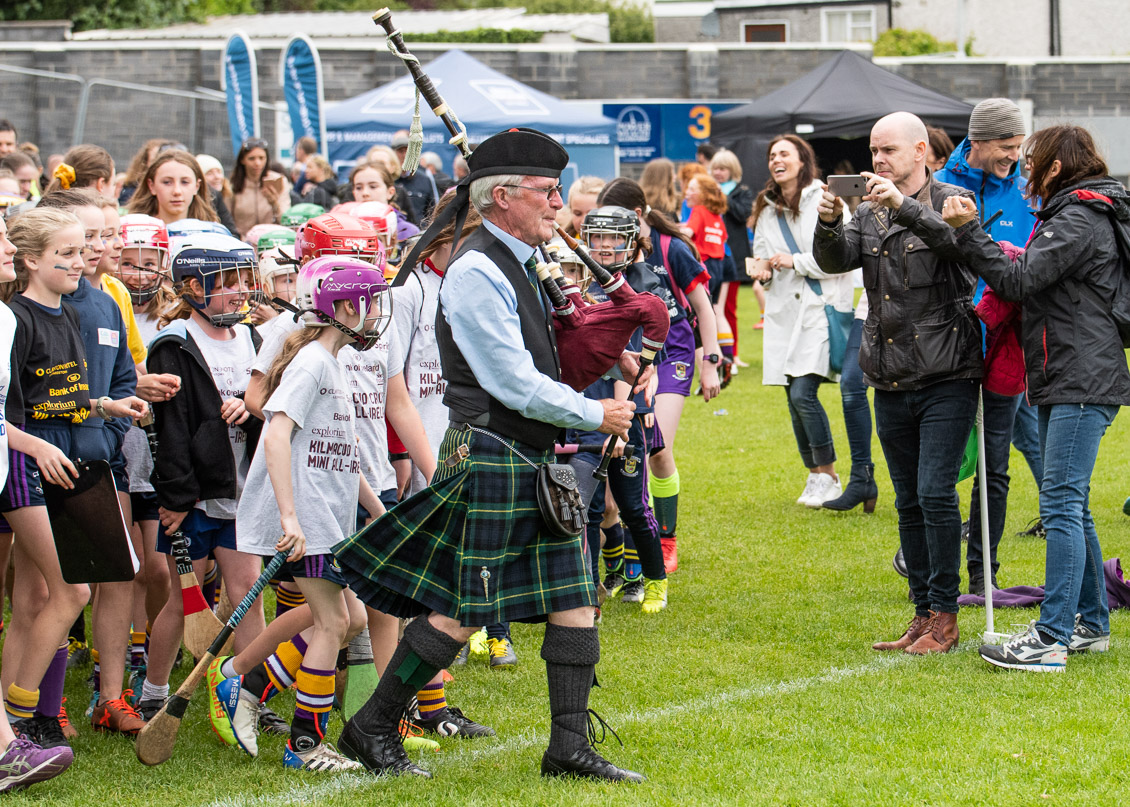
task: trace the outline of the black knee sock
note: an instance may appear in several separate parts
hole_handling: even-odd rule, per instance
[[[398,726],[401,713],[415,694],[421,689],[441,670],[451,665],[464,644],[432,626],[425,616],[413,621],[408,627],[374,693],[350,721],[367,731]]]
[[[595,666],[599,659],[600,647],[598,629],[565,627],[549,623],[546,628],[541,654],[547,665],[547,677],[552,720],[549,750],[550,755],[558,759],[564,759],[588,745],[587,727],[589,695],[595,680]]]

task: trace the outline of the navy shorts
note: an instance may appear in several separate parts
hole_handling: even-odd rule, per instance
[[[398,504],[397,492],[396,488],[391,488],[383,491],[379,494],[379,498],[386,510],[390,510]],[[355,528],[358,532],[364,528],[367,520],[372,516],[366,508],[359,504],[357,505],[357,516]]]
[[[188,554],[193,561],[208,557],[217,548],[237,549],[235,525],[235,520],[218,519],[208,516],[204,511],[194,508],[184,519],[180,528],[188,544]],[[162,524],[158,532],[156,547],[157,551],[164,554],[171,554],[171,543]]]
[[[58,448],[73,461],[107,460],[113,469],[115,458],[120,459],[121,455],[114,445],[115,439],[110,431],[99,424],[94,426],[75,426],[65,423],[47,425],[41,423],[25,423],[21,428],[24,432],[44,440]],[[9,448],[9,475],[7,483],[0,495],[0,512],[9,512],[24,507],[44,505],[42,482],[36,461],[30,456]],[[115,473],[116,489],[128,491],[128,480],[122,488]]]
[[[120,452],[111,457],[109,461],[117,492],[130,493],[129,486],[129,478],[124,457]]]
[[[342,574],[341,568],[336,559],[331,553],[307,555],[297,561],[283,563],[276,577],[281,582],[292,582],[297,578],[322,579],[344,588],[347,584]]]
[[[25,507],[44,506],[43,490],[39,470],[36,462],[31,456],[9,448],[9,470],[7,482],[0,496],[0,512],[10,512]]]
[[[133,522],[159,521],[159,506],[156,493],[152,491],[146,492],[131,492],[130,496]]]

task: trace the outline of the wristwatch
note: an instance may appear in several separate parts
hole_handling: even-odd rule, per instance
[[[710,354],[703,355],[703,360],[711,363],[717,365],[721,362],[721,357],[715,353]]]
[[[105,410],[105,404],[113,400],[108,396],[102,396],[96,400],[96,412],[102,419],[107,420],[112,419],[112,416],[107,414]]]

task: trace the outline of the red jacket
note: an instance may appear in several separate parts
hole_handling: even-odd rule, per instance
[[[1023,350],[1020,339],[1021,306],[1017,303],[1007,301],[999,297],[987,286],[976,309],[977,315],[986,326],[987,334],[986,342],[987,346],[982,384],[988,391],[1001,395],[1018,395],[1026,390],[1026,369]],[[1002,250],[1015,262],[1023,250],[1007,241],[998,242]]]

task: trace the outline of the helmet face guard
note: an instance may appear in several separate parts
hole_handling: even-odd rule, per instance
[[[208,318],[214,327],[229,328],[243,321],[247,317],[248,303],[262,296],[261,285],[254,251],[251,247],[229,236],[199,236],[185,241],[173,259],[173,271],[177,292],[195,309]],[[199,282],[204,292],[204,302],[197,300],[189,291],[189,283],[193,278]],[[220,311],[205,311],[219,307]]]
[[[152,216],[133,214],[122,217],[120,235],[123,243],[122,254],[116,273],[118,278],[126,287],[134,304],[144,305],[154,298],[163,283],[171,280],[169,238],[164,222]],[[140,250],[154,250],[157,254],[157,266],[141,265]],[[138,256],[134,260],[128,255],[134,251]]]
[[[392,293],[379,268],[358,258],[340,258],[331,256],[316,259],[303,266],[299,273],[296,305],[308,327],[333,327],[347,335],[359,350],[367,350],[374,346],[392,321]],[[340,301],[349,301],[361,317],[355,329],[337,318],[336,305]],[[371,319],[374,324],[366,328]]]
[[[585,245],[595,259],[611,271],[622,271],[633,263],[640,230],[639,219],[634,212],[621,207],[605,206],[594,209],[586,214],[582,227],[582,235]],[[603,260],[610,252],[613,260],[608,264]]]

